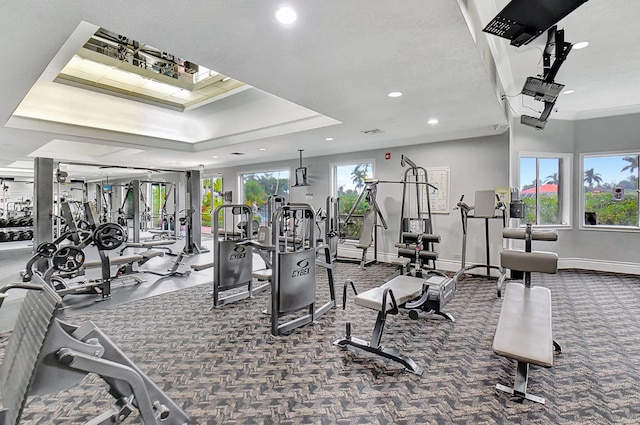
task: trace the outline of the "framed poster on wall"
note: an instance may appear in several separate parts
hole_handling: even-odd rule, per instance
[[[431,212],[435,214],[449,214],[450,190],[449,191],[450,181],[450,167],[431,167],[426,169],[427,173],[428,182],[436,188],[428,187],[431,206]]]

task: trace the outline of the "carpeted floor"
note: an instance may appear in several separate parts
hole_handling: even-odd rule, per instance
[[[556,275],[534,275],[534,283],[551,288],[553,299],[554,339],[563,346],[552,370],[531,366],[529,392],[546,398],[547,405],[519,401],[495,390],[495,383],[512,384],[516,362],[492,354],[491,346],[501,304],[495,295],[495,282],[479,278],[465,278],[447,309],[457,319],[455,324],[441,318],[413,321],[406,315],[390,316],[382,342],[412,357],[426,371],[421,377],[406,372],[398,364],[352,348],[343,350],[331,344],[344,333],[344,323],[353,322],[353,335],[369,340],[376,312],[347,303],[347,310],[333,309],[315,323],[278,338],[269,334],[269,318],[260,312],[267,305],[268,293],[212,311],[209,285],[202,285],[71,318],[74,324],[91,318],[162,388],[199,424],[454,424],[511,423],[534,424],[640,424],[640,278],[631,276],[579,271],[563,271]],[[113,402],[100,378],[91,375],[79,386],[54,395],[30,397],[22,418],[22,424],[80,424],[108,408]],[[335,272],[339,305],[344,280],[351,277],[361,290],[381,284],[381,279],[394,269],[380,264],[361,271],[354,265],[339,263]],[[327,299],[325,276],[319,275],[318,299]],[[7,334],[0,337],[0,349],[6,344]],[[138,423],[134,416],[126,423]]]

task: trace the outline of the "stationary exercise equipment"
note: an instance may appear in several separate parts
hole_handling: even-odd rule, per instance
[[[57,317],[62,307],[61,298],[36,274],[33,283],[11,284],[0,289],[0,307],[10,288],[28,289],[15,325],[5,349],[0,371],[0,425],[18,425],[29,396],[56,393],[76,385],[90,373],[95,374],[105,381],[109,387],[108,393],[116,399],[113,407],[86,423],[95,425],[120,424],[134,411],[138,412],[142,421],[147,425],[153,424],[178,425],[193,423],[188,415],[147,376],[101,329],[91,322],[76,326],[62,321]]]
[[[288,333],[297,328],[313,322],[336,305],[332,260],[328,245],[316,245],[315,228],[315,210],[307,203],[293,203],[280,207],[274,214],[272,225],[273,267],[271,282],[271,334],[275,336]],[[316,299],[316,266],[326,268],[329,288],[329,299],[320,306]],[[318,259],[318,254],[324,252],[324,261]]]
[[[389,359],[402,364],[406,370],[419,375],[423,374],[423,369],[417,365],[413,359],[404,355],[397,350],[382,345],[381,340],[388,314],[396,315],[402,310],[409,310],[409,318],[416,319],[423,317],[427,314],[437,314],[455,323],[454,316],[441,310],[454,298],[456,289],[454,281],[443,273],[434,271],[430,271],[427,278],[402,275],[397,276],[380,286],[361,293],[357,292],[354,282],[350,279],[345,282],[343,292],[343,309],[346,309],[347,290],[350,285],[355,295],[355,304],[378,311],[377,317],[370,341],[363,340],[352,336],[351,322],[347,322],[345,336],[335,341],[334,345],[344,348],[352,346]]]
[[[254,225],[252,208],[243,204],[222,204],[215,209],[212,215],[214,263],[210,265],[213,269],[213,305],[217,308],[232,302],[251,297],[269,288],[269,282],[263,282],[254,287],[254,282],[252,277],[253,261],[253,249],[245,243],[252,238]],[[231,291],[238,288],[244,288],[242,290]]]
[[[43,272],[50,267],[50,260],[63,242],[68,241],[76,246],[80,245],[91,236],[91,231],[87,222],[77,223],[74,218],[70,206],[68,202],[61,202],[59,206],[62,215],[61,218],[65,224],[62,232],[56,239],[51,242],[45,242],[41,243],[36,247],[34,255],[28,261],[25,270],[21,273],[23,281],[27,282],[30,281],[34,273],[39,272]]]
[[[553,353],[561,353],[561,347],[552,337],[552,304],[550,289],[531,285],[531,272],[557,273],[558,255],[551,252],[531,251],[532,240],[551,241],[557,240],[557,233],[547,231],[534,231],[529,223],[524,229],[503,229],[503,238],[525,240],[525,251],[508,249],[501,252],[501,266],[524,273],[522,283],[511,282],[507,283],[502,306],[493,342],[493,351],[498,355],[516,360],[516,374],[512,388],[498,383],[496,389],[521,398],[544,404],[546,399],[527,392],[529,364],[548,368],[553,366]],[[498,283],[499,295],[503,278]]]
[[[341,262],[359,262],[361,269],[368,265],[377,263],[378,245],[378,221],[385,230],[388,229],[386,221],[376,201],[378,180],[372,179],[367,179],[365,183],[364,187],[348,213],[344,221],[344,225],[347,226],[355,215],[356,210],[364,200],[369,206],[362,216],[362,225],[358,242],[354,246],[362,251],[361,259],[355,259],[347,257],[341,257],[337,255],[337,248],[336,253],[335,260]],[[373,260],[367,260],[366,255],[372,244],[374,248]]]
[[[454,278],[458,283],[462,275],[477,268],[486,268],[486,276],[490,276],[490,269],[496,270],[500,273],[500,277],[504,276],[505,272],[501,266],[491,265],[490,254],[490,249],[489,232],[490,220],[501,220],[503,229],[506,225],[506,206],[496,194],[494,190],[480,190],[475,192],[475,202],[472,207],[464,203],[464,194],[456,205],[461,214],[462,228],[462,242],[461,267],[457,272]],[[484,222],[485,264],[478,264],[466,265],[468,222],[469,219],[482,219]]]
[[[406,167],[401,182],[392,182],[403,184],[403,193],[401,206],[400,227],[399,239],[395,246],[398,250],[399,260],[392,262],[405,268],[409,265],[413,265],[413,275],[421,276],[423,269],[435,270],[438,255],[435,249],[435,244],[440,242],[440,236],[433,233],[433,224],[430,197],[430,191],[438,189],[428,182],[428,176],[425,168],[418,166],[410,159],[402,154],[401,161],[401,166]],[[405,261],[409,259],[409,264]]]

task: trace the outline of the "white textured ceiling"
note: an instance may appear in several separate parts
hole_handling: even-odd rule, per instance
[[[215,167],[297,157],[299,149],[305,149],[305,157],[494,134],[496,125],[502,130],[508,121],[495,89],[492,73],[485,66],[486,54],[477,47],[458,2],[451,0],[322,0],[289,1],[299,16],[294,24],[285,28],[273,18],[282,1],[255,1],[195,0],[183,4],[151,0],[102,2],[91,0],[81,2],[24,0],[4,3],[0,8],[0,53],[6,61],[4,78],[0,81],[0,148],[0,167],[25,159],[53,140],[118,147],[108,157],[110,164],[170,168]],[[11,116],[34,85],[83,21],[114,31],[228,75],[254,87],[235,96],[184,113],[88,92],[77,97],[77,88],[49,83],[53,99],[48,108],[57,113],[66,112],[66,123]],[[567,41],[589,40],[592,45],[585,50],[571,53],[557,79],[578,90],[572,99],[558,101],[559,110],[577,118],[638,106],[639,57],[617,46],[631,48],[639,33],[635,26],[626,26],[622,37],[609,29],[614,25],[630,23],[640,12],[639,2],[591,0],[566,19]],[[533,47],[516,49],[494,39],[493,43],[501,81],[507,95],[519,92],[525,76],[535,74],[541,52]],[[504,0],[460,0],[461,5],[479,5],[476,26],[484,25],[508,2]],[[70,122],[70,110],[80,110],[100,123]],[[391,90],[405,93],[401,98],[386,97]],[[425,124],[433,116],[441,121],[436,127]],[[267,92],[283,102],[274,107]],[[376,128],[383,131],[369,136],[362,131]],[[65,160],[64,144],[55,158]],[[246,152],[242,158],[228,155],[234,151]],[[106,161],[96,153],[92,160]],[[124,120],[127,128],[114,126]]]

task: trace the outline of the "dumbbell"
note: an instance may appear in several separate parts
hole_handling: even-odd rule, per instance
[[[26,233],[25,238],[25,240],[29,240],[33,239],[33,230],[26,230],[25,233]]]
[[[10,242],[11,241],[15,241],[19,240],[19,233],[21,232],[13,231],[9,231],[8,233]]]
[[[0,218],[0,227],[7,227],[8,225],[8,220],[3,218]]]
[[[9,240],[9,235],[5,232],[0,232],[0,242],[5,242]]]

